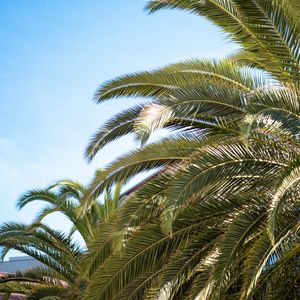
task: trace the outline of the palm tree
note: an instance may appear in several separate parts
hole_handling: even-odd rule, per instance
[[[101,86],[94,97],[97,103],[119,97],[143,97],[145,101],[114,116],[95,134],[86,150],[87,159],[92,159],[103,146],[127,134],[134,134],[144,146],[113,161],[102,173],[95,176],[83,201],[82,210],[89,205],[91,197],[96,197],[120,180],[126,182],[141,172],[155,170],[156,174],[126,199],[114,222],[106,225],[106,230],[95,234],[94,239],[84,263],[85,269],[90,279],[85,298],[90,300],[103,299],[297,299],[299,295],[299,189],[300,173],[299,169],[300,71],[300,6],[298,1],[288,0],[158,0],[149,2],[147,9],[151,12],[167,8],[185,10],[205,17],[223,30],[229,37],[241,46],[240,50],[224,60],[193,60],[171,65],[157,70],[122,76]],[[169,128],[169,136],[146,145],[148,138],[156,129]]]
[[[96,228],[113,218],[114,213],[120,204],[120,184],[116,184],[113,195],[110,189],[106,191],[103,203],[93,200],[88,210],[82,218],[77,218],[77,210],[86,191],[86,187],[76,181],[70,180],[61,180],[45,189],[32,190],[22,195],[16,204],[20,209],[34,201],[42,201],[49,204],[39,212],[32,224],[28,225],[16,223],[8,223],[0,226],[0,236],[1,258],[3,259],[12,248],[39,260],[45,266],[28,270],[5,275],[0,278],[0,291],[8,295],[17,292],[27,295],[29,300],[48,299],[81,299],[86,286],[87,280],[82,269],[82,262],[88,250]],[[42,223],[45,217],[55,212],[59,212],[65,215],[71,222],[73,226],[68,234],[50,227]],[[78,232],[84,244],[74,243],[72,236],[74,232]]]
[[[117,208],[121,203],[121,184],[119,181],[114,187],[114,191],[110,188],[105,190],[103,201],[102,203],[97,197],[89,198],[89,206],[82,218],[78,218],[78,211],[84,197],[87,192],[87,187],[81,184],[80,182],[68,179],[64,179],[56,182],[45,189],[33,190],[23,194],[17,201],[17,206],[20,210],[27,205],[35,201],[42,201],[49,204],[37,213],[34,223],[39,223],[43,221],[45,217],[56,212],[62,213],[73,225],[70,232],[71,237],[77,230],[85,243],[92,239],[94,231],[94,229],[99,223],[107,221],[111,218]],[[96,174],[103,172],[99,169]]]
[[[84,254],[82,247],[71,240],[67,235],[60,231],[51,229],[50,227],[44,224],[37,224],[27,225],[15,223],[8,223],[1,226],[0,233],[0,243],[2,251],[2,259],[10,249],[14,249],[31,256],[43,263],[44,267],[35,268],[26,271],[9,274],[0,278],[0,288],[1,292],[6,292],[7,285],[12,288],[14,292],[23,291],[28,297],[28,299],[41,299],[47,296],[56,296],[56,299],[77,299],[82,294],[84,279],[81,275],[81,267],[80,263]],[[23,289],[26,287],[27,291]]]

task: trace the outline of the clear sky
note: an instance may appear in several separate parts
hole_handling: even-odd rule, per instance
[[[14,0],[0,0],[0,7],[0,192],[0,222],[11,220],[29,222],[37,210],[37,206],[32,205],[19,213],[15,207],[16,199],[24,192],[30,189],[44,187],[56,180],[68,177],[87,183],[97,167],[102,167],[118,155],[135,147],[132,138],[126,138],[105,148],[90,166],[83,159],[83,151],[88,139],[99,126],[114,113],[133,103],[124,99],[95,106],[92,100],[93,93],[99,84],[121,74],[148,69],[189,58],[200,57],[223,57],[235,48],[219,31],[202,18],[183,12],[171,10],[149,15],[144,11],[146,1],[140,0]],[[56,216],[47,221],[53,226],[67,226],[61,217]]]

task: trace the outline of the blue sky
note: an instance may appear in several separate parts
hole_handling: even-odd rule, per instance
[[[193,57],[223,57],[236,47],[229,43],[219,31],[202,18],[184,12],[166,11],[148,15],[143,9],[147,1],[137,0],[112,0],[108,1],[94,0],[27,0],[0,0],[0,110],[1,114],[0,133],[0,222],[11,220],[29,222],[40,205],[32,205],[20,212],[15,209],[16,199],[24,192],[30,189],[44,187],[56,180],[68,177],[87,183],[97,167],[102,167],[120,154],[132,149],[136,146],[130,137],[109,146],[100,153],[93,163],[88,165],[83,159],[83,151],[88,139],[97,128],[114,113],[134,102],[124,99],[95,106],[92,100],[94,90],[104,81],[125,73],[144,70]],[[60,216],[56,215],[47,220],[50,224],[61,228],[68,225]]]

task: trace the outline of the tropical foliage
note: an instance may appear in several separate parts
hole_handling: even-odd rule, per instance
[[[18,278],[27,278],[19,288],[26,289],[30,283],[42,279],[43,289],[34,289],[36,293],[43,293],[46,284],[60,291],[59,296],[64,299],[111,300],[158,299],[298,299],[300,294],[299,256],[300,252],[299,233],[300,159],[299,155],[300,93],[300,5],[298,0],[154,0],[148,2],[147,9],[150,13],[163,9],[179,9],[200,15],[219,27],[228,37],[240,46],[240,50],[221,60],[201,59],[188,60],[154,70],[121,76],[102,85],[95,94],[95,101],[99,103],[121,97],[139,97],[139,103],[114,116],[101,127],[92,138],[85,152],[89,161],[104,147],[122,136],[133,134],[142,147],[121,156],[95,175],[89,187],[84,189],[75,183],[67,185],[68,193],[63,182],[57,191],[33,191],[19,201],[20,208],[35,199],[45,200],[51,205],[40,213],[33,225],[5,224],[0,231],[0,239],[4,255],[8,249],[14,248],[37,258],[49,267],[47,272],[55,272],[36,279],[28,275],[13,275]],[[154,174],[129,193],[113,214],[98,208],[96,199],[121,182],[126,183],[137,175],[150,171]],[[53,230],[41,223],[42,218],[55,211],[61,211],[73,222],[74,228],[68,236]],[[86,252],[74,245],[70,237],[76,228],[86,242]],[[149,143],[149,138],[154,132],[166,128],[167,134],[159,140]],[[78,201],[69,205],[69,195]],[[66,285],[65,291],[53,280]]]
[[[21,209],[33,201],[42,201],[48,204],[37,215],[33,223],[29,225],[14,223],[3,224],[0,228],[0,236],[1,256],[2,260],[10,250],[15,249],[34,258],[43,264],[43,266],[26,271],[3,275],[0,279],[0,292],[8,295],[12,293],[19,293],[27,295],[29,300],[48,299],[81,299],[88,280],[83,275],[82,262],[96,229],[100,224],[113,218],[114,212],[120,204],[120,184],[117,184],[113,194],[110,190],[106,191],[103,204],[94,199],[83,217],[79,219],[76,214],[79,206],[87,188],[78,182],[70,180],[61,180],[46,189],[32,190],[21,196],[16,205]],[[51,228],[43,223],[44,218],[55,212],[63,213],[71,222],[73,227],[69,233]],[[79,236],[81,243],[75,242],[72,237],[76,232]]]
[[[97,103],[120,97],[141,97],[144,101],[112,117],[93,137],[86,150],[86,156],[90,160],[107,144],[125,135],[133,134],[143,147],[125,155],[112,162],[102,173],[95,176],[84,199],[82,210],[87,207],[91,198],[97,196],[120,180],[126,182],[138,174],[155,170],[155,175],[131,194],[119,211],[114,223],[107,224],[105,230],[95,234],[95,239],[85,260],[85,268],[91,278],[84,299],[297,299],[299,295],[299,158],[300,42],[299,2],[291,0],[202,0],[149,0],[147,8],[151,13],[165,8],[176,8],[203,16],[223,30],[228,38],[239,44],[241,49],[227,58],[220,60],[195,59],[167,66],[156,70],[126,75],[107,82],[96,91],[95,99]],[[151,133],[163,128],[169,129],[169,135],[155,142],[146,144]]]

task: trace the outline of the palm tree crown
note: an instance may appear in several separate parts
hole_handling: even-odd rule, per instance
[[[32,190],[22,195],[16,204],[20,209],[34,201],[42,201],[48,204],[37,215],[32,224],[7,223],[0,227],[0,236],[1,258],[3,259],[12,248],[35,258],[43,263],[43,267],[28,270],[5,275],[0,278],[0,292],[7,294],[18,292],[27,295],[29,300],[48,299],[67,299],[72,300],[81,299],[87,284],[87,278],[83,269],[82,264],[91,243],[97,227],[113,218],[115,212],[120,203],[120,184],[115,185],[114,194],[110,190],[106,191],[103,203],[93,200],[86,212],[81,218],[77,217],[77,212],[87,188],[76,181],[66,179],[59,181],[45,189]],[[53,229],[43,223],[44,218],[55,212],[59,212],[65,215],[72,223],[72,227],[69,233]],[[79,233],[83,243],[74,242],[72,237],[75,232]]]
[[[299,172],[299,143],[300,91],[299,86],[300,72],[300,1],[286,0],[157,0],[148,2],[147,8],[151,13],[166,8],[185,10],[205,17],[225,32],[228,37],[240,45],[241,49],[224,60],[196,59],[170,65],[156,70],[126,75],[107,82],[99,88],[94,97],[97,103],[119,97],[140,97],[145,101],[112,117],[93,137],[86,150],[86,156],[90,160],[107,144],[127,134],[134,134],[143,147],[116,159],[102,173],[95,176],[82,202],[87,206],[91,198],[97,196],[120,180],[126,182],[140,173],[155,170],[156,174],[129,197],[119,211],[115,222],[108,223],[105,232],[97,232],[84,265],[91,279],[84,299],[287,299],[296,299],[299,294]],[[161,140],[146,144],[152,132],[163,128],[169,129],[169,135]]]

